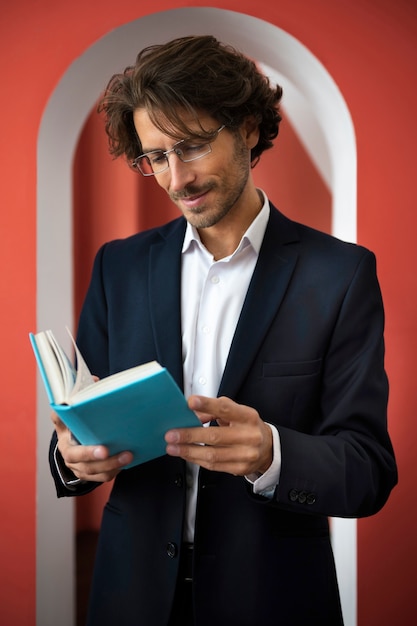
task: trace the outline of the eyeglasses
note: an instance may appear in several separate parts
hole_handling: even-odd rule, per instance
[[[153,150],[137,157],[130,165],[139,171],[144,176],[150,176],[164,172],[169,168],[169,162],[168,155],[174,152],[183,163],[187,163],[201,158],[209,154],[212,150],[211,143],[195,141],[190,139],[183,139],[175,144],[172,148],[166,151],[160,150]],[[217,138],[219,133],[226,127],[222,125],[214,132],[212,142]]]

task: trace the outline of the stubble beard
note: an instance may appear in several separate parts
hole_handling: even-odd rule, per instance
[[[214,204],[204,203],[194,209],[188,210],[186,218],[189,223],[194,227],[203,229],[214,226],[227,216],[236,204],[241,196],[247,183],[249,175],[248,158],[248,150],[239,136],[237,136],[235,142],[234,150],[232,160],[235,165],[232,172],[222,180],[221,184],[211,183],[207,184],[204,188],[198,188],[191,185],[185,188],[182,192],[170,195],[171,200],[181,209],[180,202],[182,198],[196,196],[208,191],[212,191],[217,194],[217,199],[214,199]]]

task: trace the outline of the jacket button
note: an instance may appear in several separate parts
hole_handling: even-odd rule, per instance
[[[309,493],[307,496],[306,501],[308,505],[311,505],[315,503],[316,501],[316,497],[314,493]]]
[[[167,554],[170,558],[174,558],[176,557],[178,553],[178,549],[177,545],[173,542],[169,542],[167,545]]]
[[[295,489],[291,489],[291,490],[289,493],[289,498],[292,502],[296,502],[298,499],[298,491]]]
[[[298,495],[298,500],[300,504],[304,504],[306,501],[307,497],[307,493],[304,491],[300,491],[300,492]]]
[[[174,482],[175,486],[179,487],[180,489],[183,485],[183,479],[182,475],[178,474],[176,477]]]

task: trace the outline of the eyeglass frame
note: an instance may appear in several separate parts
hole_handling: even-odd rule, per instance
[[[214,131],[215,135],[209,142],[200,144],[202,146],[206,146],[208,151],[190,159],[183,159],[180,146],[186,142],[192,141],[192,137],[182,139],[174,144],[171,149],[165,151],[161,150],[153,150],[138,156],[131,162],[131,166],[135,171],[139,171],[144,177],[154,176],[162,173],[169,169],[170,166],[168,156],[169,154],[174,152],[183,163],[187,163],[198,160],[206,156],[212,152],[212,148],[211,143],[215,141],[222,130],[226,128],[226,124],[224,124]],[[164,157],[166,161],[166,166],[162,169],[156,172],[146,173],[142,170],[139,164],[139,161],[153,154],[159,154]],[[152,168],[151,163],[150,166]]]

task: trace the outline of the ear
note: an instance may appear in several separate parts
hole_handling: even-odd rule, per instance
[[[256,146],[259,140],[259,124],[253,116],[248,116],[244,121],[241,127],[241,131],[243,139],[248,148],[251,149]]]

